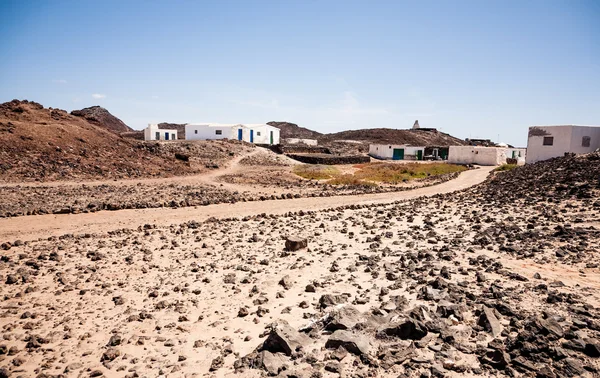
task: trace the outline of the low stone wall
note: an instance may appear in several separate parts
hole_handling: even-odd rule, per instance
[[[338,155],[320,154],[286,154],[287,156],[298,161],[309,164],[319,164],[332,165],[349,164],[353,164],[370,163],[370,157],[362,155],[342,156]]]

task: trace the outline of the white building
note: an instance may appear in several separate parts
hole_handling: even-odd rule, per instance
[[[148,124],[148,127],[144,129],[144,140],[148,141],[155,140],[177,140],[177,130],[173,129],[159,129],[158,124]]]
[[[292,145],[298,144],[302,144],[310,146],[317,146],[318,144],[318,140],[316,139],[296,138],[285,138],[285,143]]]
[[[404,145],[376,144],[371,144],[369,147],[369,155],[379,159],[404,160],[422,160],[424,155],[424,151],[425,147],[419,147]]]
[[[600,147],[600,126],[587,126],[564,125],[560,126],[535,126],[529,128],[527,150],[527,163],[532,163],[549,159],[555,157],[564,156],[565,153],[573,153],[580,154],[592,152]]]
[[[517,164],[524,164],[525,162],[527,149],[522,148],[511,148],[505,145],[496,147],[476,146],[450,146],[448,154],[448,163],[459,164],[471,164],[492,166],[506,164],[508,158],[515,159],[517,160]]]
[[[242,140],[251,143],[259,144],[276,145],[280,143],[280,129],[266,124],[227,124],[205,123],[190,123],[185,125],[186,136],[186,140],[210,140],[223,139]]]

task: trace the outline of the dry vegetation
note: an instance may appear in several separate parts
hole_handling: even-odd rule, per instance
[[[317,180],[328,180],[327,184],[336,185],[375,186],[379,183],[388,184],[395,184],[402,183],[412,180],[458,173],[467,169],[463,166],[443,163],[409,163],[405,164],[391,163],[381,163],[358,164],[353,167],[357,169],[354,173],[345,173],[333,166],[321,165],[303,165],[295,167],[293,171],[295,174],[306,179]]]
[[[510,171],[518,167],[518,165],[516,164],[503,164],[495,169],[496,172]]]
[[[340,175],[340,171],[336,168],[332,166],[322,165],[312,165],[307,164],[294,167],[293,172],[297,175],[303,178],[313,180],[322,180],[331,179],[339,175]]]
[[[466,170],[464,166],[442,163],[410,163],[406,164],[386,163],[370,163],[355,166],[360,169],[354,174],[357,178],[368,181],[387,183],[396,183],[403,182],[414,179],[419,179],[434,176],[449,174],[459,172]]]

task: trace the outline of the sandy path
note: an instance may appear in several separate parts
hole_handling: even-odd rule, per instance
[[[192,220],[203,221],[211,217],[217,218],[254,215],[263,213],[274,214],[282,214],[290,211],[317,210],[355,204],[387,203],[399,200],[407,200],[423,196],[428,196],[461,190],[483,182],[494,167],[482,167],[478,169],[463,172],[455,179],[438,185],[401,192],[325,197],[315,197],[281,200],[275,200],[248,202],[241,202],[233,204],[218,204],[198,207],[119,210],[112,212],[106,211],[92,213],[30,216],[0,219],[0,241],[29,240],[72,233],[76,234],[102,232],[124,228],[134,228],[146,224],[166,225],[183,223]],[[231,164],[231,169],[235,169],[236,164]]]

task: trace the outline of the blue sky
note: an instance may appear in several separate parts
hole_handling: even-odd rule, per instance
[[[323,132],[376,127],[410,128],[416,118],[423,127],[434,127],[459,137],[483,137],[518,145],[526,145],[527,126],[539,124],[600,124],[600,2],[596,1],[304,1],[27,1],[0,0],[0,102],[23,98],[68,111],[94,105],[103,106],[137,130],[155,122],[227,122],[256,123],[282,119]]]

